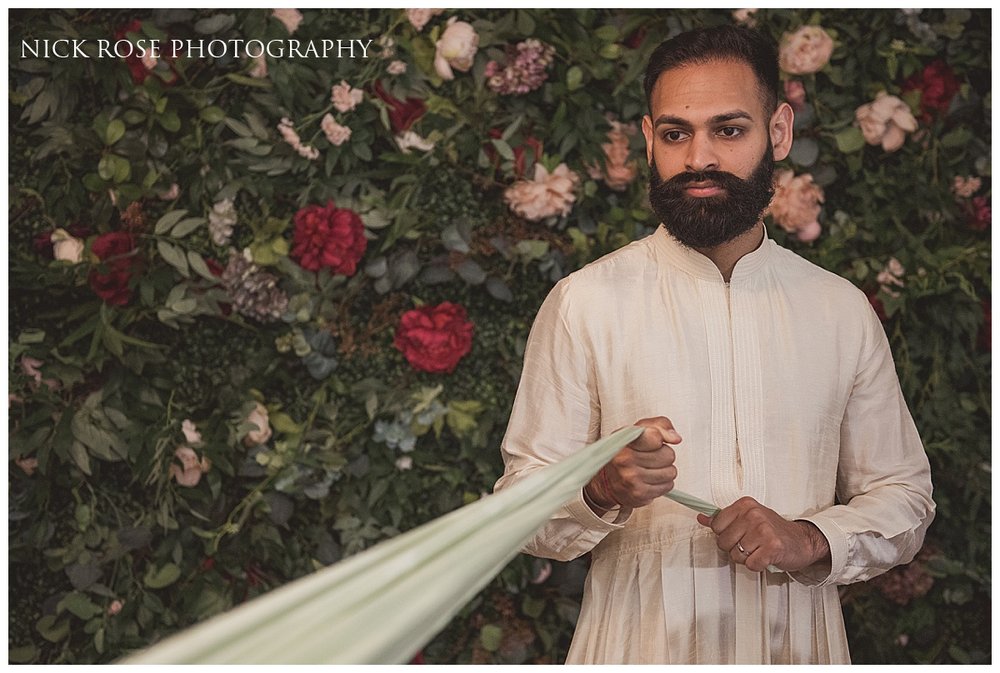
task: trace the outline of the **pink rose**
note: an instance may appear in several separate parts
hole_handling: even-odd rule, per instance
[[[626,125],[616,121],[611,121],[612,128],[607,134],[609,142],[601,145],[606,157],[603,178],[608,187],[617,191],[624,191],[627,187],[636,177],[639,171],[636,160],[629,161],[629,138],[638,131],[633,124]]]
[[[43,375],[39,369],[44,363],[40,360],[26,355],[22,355],[20,362],[22,370],[25,374],[33,379],[30,385],[32,389],[37,389],[42,382],[51,390],[58,388],[59,384],[54,378],[43,379]]]
[[[386,67],[386,72],[391,75],[399,75],[404,74],[407,70],[407,65],[404,61],[398,60],[394,60]]]
[[[353,89],[346,81],[342,80],[340,84],[334,85],[331,90],[331,100],[334,106],[339,112],[344,113],[351,111],[357,107],[363,100],[363,91],[359,89]]]
[[[889,95],[882,90],[873,101],[857,108],[855,116],[866,142],[872,145],[881,145],[886,152],[894,152],[902,147],[907,133],[917,130],[917,122],[908,105],[896,96]]]
[[[824,197],[822,188],[814,183],[811,174],[795,176],[792,170],[785,169],[775,171],[775,194],[770,205],[770,213],[775,223],[804,242],[816,239],[821,231],[818,219]]]
[[[803,26],[793,33],[785,33],[781,41],[779,56],[779,67],[787,73],[799,75],[818,72],[826,65],[830,58],[834,47],[833,39],[819,26]]]
[[[328,113],[323,118],[321,122],[321,127],[328,141],[335,146],[339,146],[351,138],[352,132],[349,127],[337,123],[332,115]]]
[[[405,10],[407,17],[409,21],[416,31],[421,32],[430,19],[440,14],[445,10],[441,9],[410,8]]]
[[[806,100],[806,92],[804,86],[800,80],[786,80],[784,84],[785,99],[791,106],[795,112],[800,112],[805,108]]]
[[[188,446],[181,446],[176,449],[174,456],[181,464],[171,463],[170,468],[170,474],[180,486],[193,487],[199,483],[202,475],[210,470],[211,462],[206,458],[199,459],[195,451]]]
[[[202,437],[192,420],[186,419],[182,423],[182,432],[185,438],[185,442],[196,447],[202,443]]]
[[[435,70],[442,79],[449,80],[455,79],[452,68],[465,72],[471,69],[474,57],[478,48],[479,36],[468,22],[457,21],[457,17],[452,17],[448,22],[446,29],[437,42],[434,63]]]
[[[296,9],[283,8],[273,10],[272,16],[281,22],[285,27],[289,34],[293,34],[297,29],[303,18],[302,14]]]
[[[579,176],[562,163],[550,174],[541,163],[535,163],[534,180],[518,180],[504,192],[504,198],[513,212],[529,220],[538,221],[556,215],[566,216],[571,211],[575,198],[574,190],[579,182]]]
[[[246,420],[256,426],[256,430],[251,430],[244,436],[243,441],[244,446],[251,448],[266,442],[272,437],[272,430],[269,424],[269,417],[267,408],[257,402],[254,409],[248,416]]]

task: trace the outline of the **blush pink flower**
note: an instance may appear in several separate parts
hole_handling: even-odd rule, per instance
[[[27,476],[31,476],[38,469],[38,460],[34,457],[22,457],[16,459],[15,463]]]
[[[832,54],[834,44],[832,39],[820,26],[802,26],[793,33],[784,33],[779,50],[779,66],[784,72],[797,75],[815,73],[822,69],[828,62]]]
[[[269,421],[269,416],[267,408],[258,402],[248,416],[246,420],[256,426],[256,429],[251,430],[244,436],[243,441],[244,446],[251,448],[266,442],[272,437],[272,431]]]
[[[65,261],[75,265],[83,261],[84,241],[73,236],[64,229],[58,228],[51,235],[50,239],[53,245],[53,255],[55,260]]]
[[[281,22],[285,27],[289,34],[293,34],[299,26],[304,16],[296,9],[282,8],[273,10],[272,16]]]
[[[299,155],[310,160],[318,159],[319,155],[319,151],[310,146],[303,144],[297,132],[295,131],[293,122],[287,117],[281,119],[277,127],[283,138]]]
[[[323,118],[321,122],[321,128],[329,142],[335,146],[339,146],[351,138],[352,131],[349,127],[337,123],[333,116],[328,113]]]
[[[975,176],[970,176],[966,177],[960,176],[955,176],[952,187],[952,191],[955,196],[961,198],[970,198],[980,189],[982,182],[980,178]]]
[[[180,463],[171,463],[169,472],[171,477],[175,479],[178,485],[188,487],[194,487],[199,483],[202,475],[210,470],[211,466],[210,460],[204,457],[200,459],[194,450],[186,446],[181,446],[176,449],[174,456]]]
[[[824,197],[822,188],[814,183],[811,174],[795,176],[793,171],[786,169],[776,170],[774,175],[775,191],[769,211],[775,223],[802,241],[811,241],[819,236],[821,229],[818,219]]]
[[[882,290],[892,297],[898,297],[899,293],[893,289],[893,286],[904,287],[905,285],[902,279],[905,274],[905,269],[899,261],[895,258],[891,258],[881,272],[877,275],[876,280],[880,285]]]
[[[185,419],[182,423],[182,432],[185,438],[185,442],[193,446],[199,446],[202,442],[202,437],[195,425],[190,419]]]
[[[638,163],[634,159],[629,161],[630,143],[630,137],[636,134],[637,130],[634,124],[625,124],[614,120],[610,121],[612,127],[607,136],[609,142],[601,145],[605,155],[604,169],[600,173],[608,187],[616,191],[624,191],[627,187],[638,175]]]
[[[407,65],[404,61],[398,60],[394,60],[389,63],[386,69],[387,73],[394,76],[404,74],[407,70]]]
[[[917,122],[908,105],[896,96],[889,95],[884,91],[877,93],[876,100],[856,108],[855,116],[866,142],[872,145],[881,145],[886,152],[894,152],[901,148],[905,140],[907,132],[914,132],[917,128]]]
[[[333,86],[331,90],[331,101],[336,109],[341,113],[345,113],[353,110],[363,101],[363,91],[359,89],[353,89],[346,81],[342,80],[339,84]]]
[[[451,17],[444,32],[436,43],[434,66],[437,73],[442,79],[449,80],[455,79],[451,68],[464,72],[469,71],[473,64],[474,57],[478,49],[479,37],[470,23],[457,20],[457,17]]]
[[[800,112],[805,108],[806,102],[806,92],[804,86],[800,80],[786,80],[784,84],[785,99],[795,112]]]
[[[407,18],[416,31],[420,32],[433,17],[440,14],[445,10],[441,9],[409,8],[405,10]]]
[[[541,163],[535,163],[534,180],[518,180],[504,192],[504,199],[513,212],[529,220],[537,221],[553,216],[564,216],[569,214],[575,201],[576,196],[574,191],[580,180],[579,176],[564,164],[560,164],[550,174]]]

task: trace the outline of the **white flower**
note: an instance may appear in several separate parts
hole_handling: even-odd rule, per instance
[[[225,199],[214,204],[213,208],[208,217],[209,223],[209,230],[214,244],[222,246],[228,244],[233,232],[233,228],[237,221],[237,213],[232,199]]]
[[[328,113],[324,117],[321,122],[321,127],[328,141],[335,146],[340,146],[350,138],[352,133],[351,129],[344,125],[337,123],[332,115]]]
[[[69,262],[76,265],[82,261],[84,246],[84,242],[80,239],[74,237],[62,228],[58,228],[51,234],[50,239],[53,244],[53,255],[56,260]]]
[[[274,9],[272,15],[282,23],[287,29],[289,34],[293,34],[297,29],[303,18],[302,14],[296,9],[281,8],[283,9]]]
[[[202,437],[195,425],[190,419],[185,419],[182,423],[182,432],[187,443],[196,446],[202,443]]]
[[[407,131],[395,137],[398,146],[403,153],[409,154],[411,149],[415,149],[423,151],[431,151],[436,144],[422,137],[418,134],[412,131]]]
[[[395,461],[396,468],[402,471],[403,470],[408,470],[412,469],[413,461],[412,456],[402,456]]]
[[[398,60],[394,60],[388,65],[386,70],[388,74],[393,75],[399,75],[404,74],[407,70],[407,65],[404,61]]]
[[[478,49],[479,37],[472,26],[466,22],[458,21],[456,16],[448,20],[447,27],[436,44],[436,53],[434,63],[435,70],[442,79],[449,80],[454,79],[453,68],[466,73],[472,66],[474,57]]]

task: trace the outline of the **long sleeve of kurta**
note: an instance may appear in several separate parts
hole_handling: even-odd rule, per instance
[[[496,485],[501,488],[619,428],[656,415],[669,417],[684,440],[676,448],[677,488],[724,507],[748,495],[787,518],[814,522],[830,542],[831,560],[797,573],[754,573],[732,563],[690,511],[664,498],[640,509],[596,517],[579,496],[555,514],[524,549],[531,554],[565,560],[592,551],[592,563],[569,663],[835,663],[849,661],[836,585],[866,579],[913,558],[934,515],[928,461],[901,394],[886,337],[865,296],[846,281],[765,240],[759,248],[739,260],[727,284],[709,259],[677,243],[663,229],[595,262],[558,283],[538,313],[528,341],[522,377],[502,447],[506,470]]]

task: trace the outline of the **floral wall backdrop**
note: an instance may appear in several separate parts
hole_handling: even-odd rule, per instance
[[[638,125],[645,108],[639,81],[648,54],[663,39],[690,27],[735,22],[754,24],[780,42],[784,95],[796,111],[796,143],[777,173],[778,190],[767,221],[770,237],[862,287],[885,323],[904,390],[932,460],[939,513],[917,560],[874,581],[842,589],[854,658],[860,662],[985,662],[990,652],[991,35],[989,10],[264,10],[77,10],[9,13],[9,658],[18,663],[103,663],[483,496],[502,471],[498,451],[533,314],[555,280],[654,229],[645,195],[647,170]],[[559,662],[572,631],[586,558],[563,565],[522,556],[508,566],[420,656],[427,662]]]

